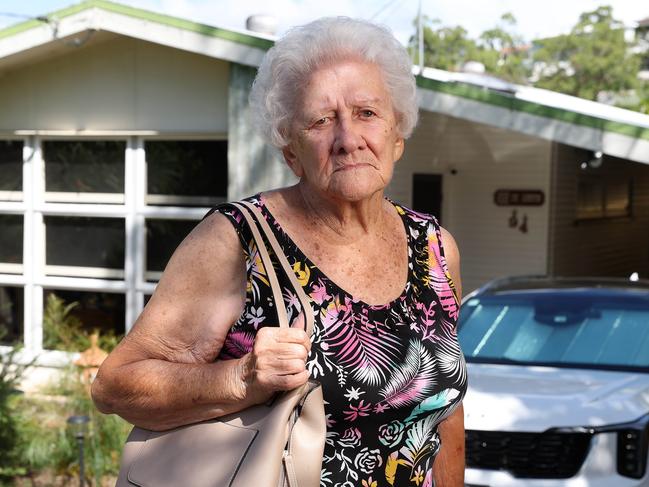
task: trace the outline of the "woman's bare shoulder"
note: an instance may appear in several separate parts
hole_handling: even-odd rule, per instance
[[[442,227],[440,227],[442,243],[444,250],[444,254],[448,269],[456,289],[458,298],[461,299],[462,293],[462,288],[460,266],[460,254],[456,240],[449,231]]]
[[[441,237],[445,255],[447,261],[450,259],[459,259],[459,251],[457,243],[455,239],[451,233],[445,228],[440,226]]]

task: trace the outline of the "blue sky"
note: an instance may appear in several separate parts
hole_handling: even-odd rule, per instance
[[[238,29],[244,28],[246,18],[251,14],[266,13],[274,14],[278,18],[280,33],[293,25],[301,24],[323,15],[345,15],[372,19],[389,26],[401,41],[405,42],[413,31],[413,20],[417,13],[418,0],[178,0],[119,0],[123,3],[209,24]],[[613,6],[615,16],[627,24],[649,17],[649,2],[641,0],[499,0],[422,0],[423,13],[432,18],[439,18],[445,25],[462,25],[475,37],[481,32],[496,25],[501,15],[506,12],[512,12],[518,21],[518,32],[526,39],[555,35],[569,30],[576,22],[580,13],[608,4]],[[45,14],[75,3],[75,0],[0,0],[0,13],[11,13],[29,16]],[[17,22],[20,18],[0,15],[0,27]]]

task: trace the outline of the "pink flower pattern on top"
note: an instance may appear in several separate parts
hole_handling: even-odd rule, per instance
[[[376,306],[362,302],[339,287],[317,268],[282,229],[258,196],[248,199],[259,207],[276,235],[300,283],[310,297],[315,323],[311,352],[306,365],[312,378],[322,383],[327,417],[327,435],[320,486],[341,487],[361,486],[376,487],[399,486],[434,487],[432,469],[435,456],[442,447],[436,426],[460,404],[466,390],[466,366],[456,336],[459,305],[444,256],[440,228],[434,217],[393,204],[403,221],[409,244],[409,277],[401,296],[386,305]],[[245,309],[226,337],[219,359],[237,358],[250,351],[258,328],[275,324],[277,320],[266,275],[250,232],[236,209],[228,204],[213,209],[228,217],[236,229],[246,256],[248,285]],[[290,319],[294,319],[301,310],[287,278],[278,271]]]

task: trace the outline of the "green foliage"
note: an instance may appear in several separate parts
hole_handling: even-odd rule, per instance
[[[19,455],[18,451],[17,418],[14,406],[18,396],[17,388],[23,378],[26,371],[32,364],[23,365],[16,363],[15,357],[21,348],[16,344],[7,354],[0,354],[0,483],[7,477],[19,472],[16,460]],[[0,326],[0,340],[6,334],[6,330]]]
[[[48,485],[54,483],[53,477],[61,476],[71,479],[78,476],[78,443],[70,434],[66,419],[72,415],[87,415],[90,419],[85,442],[86,476],[93,480],[92,485],[100,485],[103,478],[114,476],[118,473],[120,453],[130,427],[128,423],[115,415],[102,415],[95,408],[86,385],[82,382],[79,368],[73,365],[63,372],[59,381],[44,390],[45,394],[37,396],[15,394],[15,389],[22,378],[26,367],[13,364],[18,348],[4,356],[0,355],[0,486],[19,476],[39,477],[48,474],[41,484]],[[44,315],[45,347],[74,351],[84,350],[90,346],[90,336],[73,312],[79,303],[67,304],[55,295],[49,294]],[[99,345],[106,350],[110,350],[116,346],[118,339],[112,332],[99,337]]]
[[[81,322],[72,312],[80,305],[77,301],[67,304],[52,292],[47,297],[43,321],[43,345],[45,349],[49,349],[69,351],[83,351],[90,347],[90,333],[83,326]],[[109,352],[118,344],[121,338],[111,330],[101,334],[99,338],[99,347]]]
[[[458,70],[467,60],[471,60],[477,49],[476,43],[468,37],[467,31],[463,28],[459,26],[451,27],[439,26],[439,20],[424,19],[424,65],[447,70]],[[411,40],[411,48],[417,50],[417,39],[416,37]]]
[[[637,102],[627,105],[619,104],[619,106],[629,109],[638,111],[642,113],[649,114],[649,81],[645,81],[638,84],[638,86],[635,91],[636,98]]]
[[[52,476],[77,477],[79,473],[78,456],[78,443],[72,436],[67,425],[67,418],[72,415],[87,415],[90,419],[84,445],[86,472],[93,485],[100,485],[103,478],[116,476],[119,468],[120,453],[130,428],[129,423],[114,415],[103,415],[96,410],[85,386],[79,378],[79,369],[71,366],[63,375],[60,381],[48,388],[46,396],[35,397],[27,396],[19,398],[16,406],[21,411],[16,430],[20,441],[18,446],[19,456],[15,463],[22,466],[26,474],[34,476],[41,472],[50,472]]]
[[[79,302],[73,302],[66,305],[62,299],[52,293],[47,296],[46,304],[44,312],[43,325],[43,347],[46,349],[54,349],[70,351],[80,351],[84,348],[76,348],[78,343],[79,337],[83,335],[81,327],[81,322],[78,318],[71,314],[72,310],[78,306]]]
[[[481,62],[485,67],[486,73],[508,81],[523,84],[533,82],[535,86],[596,101],[599,92],[608,92],[622,107],[649,113],[649,98],[647,84],[638,82],[637,76],[641,63],[641,56],[633,52],[634,43],[626,40],[622,23],[615,19],[611,6],[601,6],[596,9],[582,14],[570,33],[533,42],[533,49],[516,31],[516,19],[509,13],[503,15],[496,26],[483,32],[477,39],[470,38],[466,30],[460,26],[450,27],[441,25],[438,20],[423,19],[424,65],[451,71],[459,71],[467,61]],[[409,45],[414,61],[418,63],[418,39],[416,35],[411,37]]]
[[[530,63],[528,58],[527,47],[523,38],[515,33],[516,20],[511,13],[506,13],[501,17],[499,25],[482,33],[479,39],[480,48],[476,60],[484,64],[487,72],[506,80],[518,83],[525,83],[530,73]]]
[[[424,65],[451,71],[459,71],[467,61],[477,61],[483,63],[488,73],[514,82],[524,82],[529,72],[529,66],[526,60],[526,49],[523,39],[512,31],[517,23],[512,14],[504,14],[499,25],[484,32],[478,40],[471,39],[465,29],[460,26],[451,27],[441,26],[439,20],[424,19]],[[416,54],[418,38],[413,36],[410,41],[410,49]]]
[[[637,73],[640,67],[639,58],[631,53],[629,44],[625,39],[623,25],[613,17],[611,6],[603,6],[591,12],[584,12],[570,34],[537,41],[537,49],[534,55],[534,60],[543,63],[545,67],[539,77],[536,86],[596,101],[599,91],[618,92],[635,88],[637,83]]]

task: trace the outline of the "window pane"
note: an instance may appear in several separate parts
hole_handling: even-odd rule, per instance
[[[228,171],[227,160],[227,141],[147,141],[145,145],[147,164],[148,204],[189,204],[206,205],[221,201],[227,196]],[[170,195],[183,198],[165,199],[157,198],[152,195]]]
[[[45,161],[46,183],[46,191],[57,192],[124,193],[125,153],[125,141],[76,141],[66,140],[64,141],[44,141],[43,146],[43,154]]]
[[[607,216],[624,216],[630,214],[630,206],[631,184],[629,180],[609,181],[607,186],[606,199],[606,207],[605,211]]]
[[[123,269],[124,265],[125,239],[125,224],[123,219],[118,218],[63,217],[59,216],[45,216],[46,232],[46,265],[97,267],[117,269]]]
[[[14,141],[0,140],[0,191],[22,191],[22,179],[23,141]]]
[[[100,335],[100,346],[105,349],[111,349],[119,337],[124,333],[125,309],[125,298],[124,294],[61,290],[46,290],[44,294],[44,314],[43,345],[45,349],[76,351],[85,350],[89,345],[89,334],[98,331]]]
[[[9,344],[18,342],[23,340],[24,302],[24,291],[22,287],[0,287],[0,343],[5,344]]]
[[[185,237],[194,227],[199,222],[195,221],[167,220],[150,219],[146,221],[146,232],[147,236],[146,245],[147,252],[146,257],[146,269],[150,272],[159,272],[163,271],[169,259],[176,248]]]
[[[577,218],[593,218],[602,217],[604,213],[604,185],[601,181],[587,180],[583,180],[578,183],[577,206]]]
[[[23,260],[23,215],[0,215],[0,263],[22,264]]]

